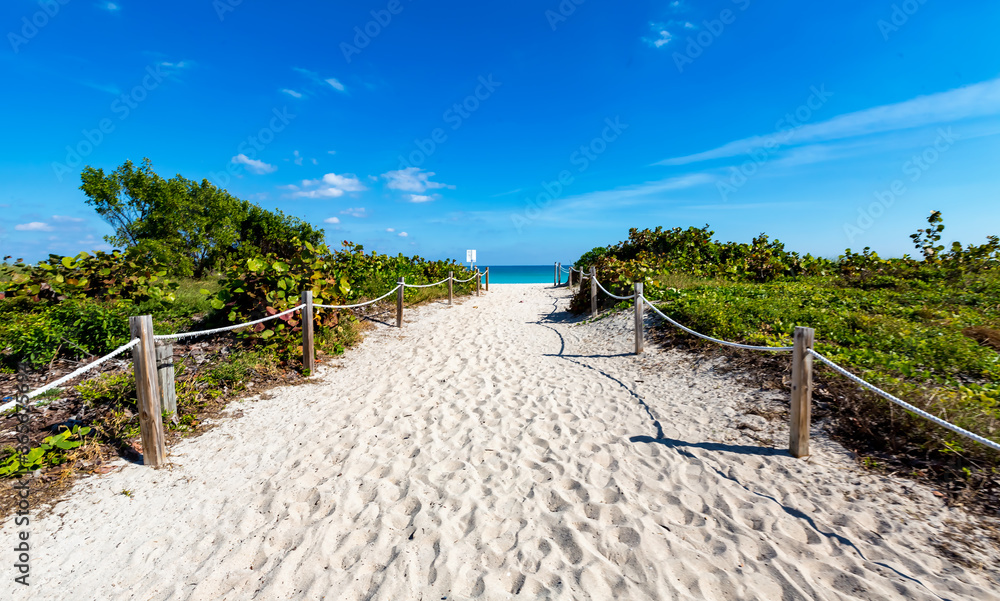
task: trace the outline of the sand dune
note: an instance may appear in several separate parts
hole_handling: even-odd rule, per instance
[[[32,524],[35,580],[29,595],[5,578],[17,599],[366,599],[978,599],[998,599],[998,551],[985,546],[968,551],[985,569],[962,567],[936,548],[950,521],[968,522],[919,485],[860,472],[838,446],[816,435],[813,458],[800,461],[745,436],[772,437],[780,448],[788,438],[783,424],[749,423],[736,407],[748,400],[767,402],[767,394],[671,351],[650,350],[644,357],[630,356],[631,320],[628,314],[585,325],[563,313],[569,293],[539,285],[495,285],[490,293],[449,307],[436,303],[408,312],[403,331],[380,326],[359,348],[321,369],[314,385],[279,389],[272,398],[236,404],[244,415],[171,449],[172,468],[158,471],[128,465],[110,475],[86,480],[47,517]],[[7,523],[0,538],[11,541],[13,526]]]

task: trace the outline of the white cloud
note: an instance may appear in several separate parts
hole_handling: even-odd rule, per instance
[[[393,228],[386,228],[386,230],[384,231],[391,233],[395,232],[395,229]]]
[[[327,153],[331,155],[335,155],[336,153],[336,151],[334,150],[328,150]]]
[[[288,88],[280,90],[284,93],[298,99],[303,97],[303,94],[299,92],[292,89],[286,89]]]
[[[328,173],[320,179],[312,180],[302,180],[301,189],[290,186],[286,188],[294,191],[291,197],[314,198],[333,198],[342,196],[347,192],[359,192],[368,189],[352,174],[339,175],[334,173]]]
[[[433,172],[423,172],[420,168],[414,167],[409,167],[405,169],[387,172],[381,175],[388,181],[387,188],[394,189],[419,194],[421,194],[429,189],[448,188],[454,189],[454,186],[436,182],[429,181],[429,178],[436,174]]]
[[[338,79],[331,77],[326,78],[313,71],[298,67],[293,67],[293,70],[303,76],[310,80],[313,84],[324,87],[327,85],[341,92],[345,92],[346,91],[345,87]]]
[[[408,233],[404,231],[405,232],[401,232],[397,235],[400,237],[408,237]]]
[[[409,194],[409,201],[415,203],[419,203],[428,202],[434,200],[434,195],[425,195]]]
[[[159,63],[161,67],[162,66],[168,68],[181,69],[189,67],[190,63],[184,60],[176,62],[163,61]]]
[[[340,223],[340,219],[336,217],[330,217],[326,219],[325,218],[324,223],[333,224],[338,224]]]
[[[52,218],[53,221],[63,223],[67,222],[78,223],[86,221],[82,218],[74,217],[59,215],[53,215]]]
[[[651,26],[657,37],[653,39],[643,38],[650,44],[657,48],[659,48],[669,43],[673,39],[673,35],[667,30],[665,25],[661,24],[652,23]]]
[[[231,162],[245,165],[250,172],[257,174],[265,174],[272,173],[277,170],[276,166],[268,164],[259,160],[251,159],[244,154],[240,154],[231,158]]]
[[[318,165],[318,160],[315,158],[311,158],[310,160],[313,165]]]
[[[349,208],[341,211],[341,214],[349,215],[353,217],[362,218],[367,216],[366,209],[362,207],[358,208]]]
[[[15,225],[14,229],[18,231],[53,231],[53,228],[49,224],[42,222],[30,222],[28,223]]]
[[[874,107],[838,116],[828,120],[804,125],[794,130],[788,130],[782,133],[751,137],[733,141],[708,151],[666,159],[656,164],[662,165],[681,165],[718,158],[737,156],[761,147],[767,143],[777,141],[786,146],[842,140],[873,134],[896,131],[937,124],[947,123],[975,117],[1000,114],[1000,78],[952,90],[919,97],[897,103]]]
[[[101,8],[110,12],[114,12],[120,10],[120,6],[118,4],[111,2],[106,2],[99,5]]]
[[[300,167],[303,163],[303,158],[300,154],[298,150],[294,150],[294,163]]]

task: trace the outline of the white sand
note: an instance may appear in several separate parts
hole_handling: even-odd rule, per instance
[[[969,556],[989,567],[974,570],[956,565],[934,547],[949,521],[969,522],[920,485],[861,472],[838,446],[815,435],[813,457],[805,461],[762,447],[738,430],[740,402],[771,396],[673,352],[652,349],[641,359],[629,355],[632,334],[628,314],[582,325],[563,313],[569,293],[544,286],[494,285],[490,294],[449,307],[436,303],[408,312],[404,330],[379,326],[360,347],[321,371],[315,385],[279,389],[271,399],[235,404],[245,414],[170,449],[173,469],[156,471],[133,465],[82,482],[50,515],[31,524],[33,581],[30,592],[12,583],[11,551],[5,551],[0,597],[20,599],[510,599],[998,599],[998,552],[984,545]],[[757,436],[773,436],[779,449],[787,443],[787,429],[768,425]],[[0,530],[4,548],[14,537],[10,520]]]

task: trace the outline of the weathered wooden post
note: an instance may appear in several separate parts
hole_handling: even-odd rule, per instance
[[[557,283],[558,263],[554,263],[553,283],[556,287]]]
[[[172,414],[172,421],[177,424],[177,412],[175,382],[175,372],[173,360],[173,345],[172,341],[155,342],[157,379],[160,392],[161,408],[163,412]]]
[[[129,317],[129,325],[132,338],[139,338],[139,343],[132,349],[137,395],[137,403],[143,452],[143,464],[152,467],[159,467],[164,464],[166,455],[161,410],[160,395],[156,367],[156,356],[152,317],[149,315]]]
[[[590,284],[591,306],[591,316],[592,318],[596,317],[598,312],[597,307],[597,291],[596,268],[597,267],[591,266],[589,276],[590,274]]]
[[[453,271],[449,271],[448,284],[448,304],[451,305],[453,304]]]
[[[313,317],[313,298],[311,290],[303,290],[301,297],[301,303],[305,305],[302,310],[302,336],[303,368],[306,375],[310,376],[314,373],[315,369],[314,338]]]
[[[557,271],[556,269],[557,276],[557,280],[556,284],[557,286],[561,285],[561,272],[562,268],[561,263],[557,263]]]
[[[488,293],[489,291],[489,273],[490,269],[488,266],[485,271],[485,289]]]
[[[798,458],[809,455],[809,440],[811,420],[811,403],[813,384],[812,370],[813,364],[813,358],[809,350],[813,349],[815,334],[814,329],[805,327],[796,327],[794,333],[794,346],[792,364],[792,377],[790,422],[790,437],[789,450],[791,455]]]
[[[400,277],[398,280],[397,301],[397,327],[401,329],[403,318],[403,307],[405,287],[405,277]]]
[[[636,281],[635,285],[635,352],[637,355],[643,353],[643,300],[642,296],[643,292],[643,283]]]
[[[574,270],[571,266],[568,276],[568,286],[572,288],[573,282],[573,278]]]

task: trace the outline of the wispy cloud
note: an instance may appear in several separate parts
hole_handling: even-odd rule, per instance
[[[359,192],[368,189],[352,174],[339,175],[335,173],[329,173],[317,180],[302,180],[301,187],[293,185],[283,187],[292,191],[289,196],[295,198],[334,198],[343,196],[346,192]]]
[[[400,170],[390,171],[381,175],[382,178],[386,179],[388,188],[412,193],[419,195],[430,189],[436,189],[447,188],[454,189],[455,186],[437,182],[430,181],[430,177],[437,175],[433,172],[425,172],[416,167],[410,167]],[[414,202],[424,202],[417,200],[410,199]]]
[[[326,219],[325,218],[324,223],[331,224],[339,224],[341,220],[337,217],[330,217]]]
[[[17,231],[53,231],[54,228],[50,225],[44,222],[28,222],[30,223],[18,224],[13,227]]]
[[[357,208],[348,208],[341,211],[341,214],[347,215],[358,218],[362,218],[367,217],[367,213],[365,207],[361,207]]]
[[[395,229],[393,228],[386,228],[385,232],[394,233],[395,231]]]
[[[1000,114],[1000,78],[952,90],[918,97],[902,102],[875,107],[838,116],[826,121],[804,125],[796,129],[780,134],[781,142],[785,146],[826,142],[938,124],[954,122],[970,118]],[[774,140],[774,134],[740,139],[707,151],[663,160],[657,165],[681,165],[719,158],[737,156],[761,147]]]
[[[59,215],[53,215],[52,218],[53,221],[63,223],[79,223],[86,221],[82,218]]]
[[[303,97],[303,94],[292,89],[289,89],[285,88],[287,89],[282,89],[281,92],[293,97],[294,98],[299,99]]]
[[[399,237],[408,237],[409,235],[407,232],[403,231],[398,234]]]
[[[112,2],[102,2],[97,5],[104,10],[111,12],[116,12],[120,10],[120,5],[116,3]]]
[[[250,172],[257,174],[268,174],[276,171],[277,167],[262,161],[250,158],[243,154],[239,154],[231,158],[231,162],[245,165]]]
[[[316,72],[300,67],[293,67],[293,70],[307,79],[321,89],[327,89],[328,86],[340,92],[345,93],[347,88],[337,79],[332,77],[325,77]]]

